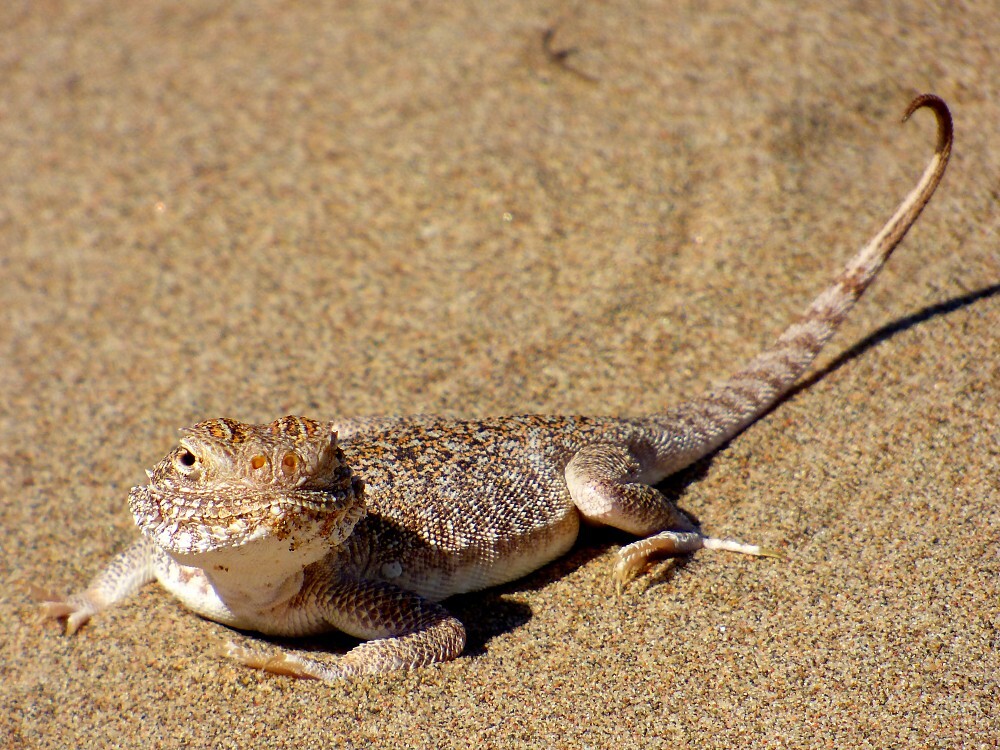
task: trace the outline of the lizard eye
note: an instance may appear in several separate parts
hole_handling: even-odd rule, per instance
[[[250,463],[252,470],[258,470],[264,467],[267,461],[265,455],[256,455],[251,458]]]
[[[294,473],[298,467],[299,463],[299,458],[295,453],[289,452],[284,455],[281,466],[283,471],[286,475],[290,475]]]
[[[181,473],[189,477],[197,473],[196,466],[198,462],[197,456],[185,448],[181,448],[176,454],[174,458],[174,464]]]

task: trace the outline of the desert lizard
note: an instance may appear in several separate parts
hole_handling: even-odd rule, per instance
[[[131,489],[128,503],[142,537],[104,568],[84,591],[62,598],[40,594],[45,617],[65,619],[66,633],[73,633],[97,612],[114,605],[154,578],[191,610],[226,625],[281,636],[298,636],[338,629],[364,641],[330,664],[285,651],[266,656],[229,643],[225,652],[242,663],[280,673],[325,680],[455,659],[465,646],[465,627],[439,602],[450,596],[515,580],[568,552],[582,522],[612,526],[642,538],[619,549],[613,575],[621,587],[652,558],[711,548],[761,555],[770,552],[758,546],[708,537],[652,485],[715,450],[769,410],[795,384],[917,218],[943,177],[952,145],[952,119],[944,101],[927,94],[912,101],[903,119],[924,106],[935,112],[938,130],[936,149],[920,180],[887,223],[775,343],[720,385],[699,398],[656,415],[632,418],[531,415],[461,421],[434,417],[372,418],[323,423],[300,417],[285,417],[263,426],[216,418],[183,430],[179,445],[148,472],[149,484]]]

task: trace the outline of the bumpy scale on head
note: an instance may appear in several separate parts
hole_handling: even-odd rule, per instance
[[[334,433],[328,426],[306,418],[287,416],[265,425],[249,425],[225,418],[205,421],[183,430],[179,446],[169,453],[148,473],[150,484],[131,489],[129,507],[141,532],[176,558],[236,548],[256,540],[267,539],[286,542],[291,553],[306,545],[328,548],[342,543],[365,513],[363,485],[347,465]]]

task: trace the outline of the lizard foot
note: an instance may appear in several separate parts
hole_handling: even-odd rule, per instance
[[[326,666],[316,661],[308,659],[283,651],[267,654],[255,651],[228,641],[219,651],[220,655],[238,662],[249,667],[263,670],[267,672],[304,679],[314,679],[328,681],[342,679],[344,675],[338,669]]]
[[[702,548],[728,551],[757,556],[776,557],[783,557],[782,553],[775,549],[728,540],[706,537],[697,532],[677,531],[664,531],[625,546],[618,551],[618,558],[613,571],[613,577],[619,596],[653,557],[676,556],[690,553]]]
[[[31,586],[30,595],[38,602],[42,621],[52,619],[65,620],[65,635],[72,635],[90,619],[92,615],[100,611],[100,606],[93,602],[84,594],[80,594],[62,597],[53,594],[37,586]]]

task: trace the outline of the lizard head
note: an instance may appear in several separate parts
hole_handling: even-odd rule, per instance
[[[183,429],[179,444],[148,472],[149,484],[131,489],[129,507],[141,532],[183,564],[202,566],[205,556],[253,554],[249,558],[263,565],[283,559],[301,566],[315,560],[345,540],[365,513],[363,482],[353,474],[330,426],[309,419],[289,416],[264,425],[251,425],[228,419],[214,419]]]

